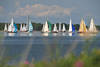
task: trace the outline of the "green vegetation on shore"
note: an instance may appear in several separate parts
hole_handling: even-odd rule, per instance
[[[43,24],[39,23],[32,22],[33,28],[33,29],[37,31],[41,31],[42,29]],[[5,23],[0,23],[0,31],[3,31],[4,29]],[[79,24],[74,24],[76,30],[80,29],[79,28]],[[69,27],[69,24],[65,24],[66,28],[67,31]],[[98,25],[96,25],[97,29],[100,30],[100,26]],[[18,30],[20,29],[20,24],[17,24]],[[59,23],[57,23],[57,27],[59,27]],[[52,27],[53,29],[53,25],[52,23]],[[63,24],[62,22],[61,26]],[[7,25],[8,25],[8,24],[7,23]]]
[[[8,64],[8,63],[11,59],[11,57],[7,57],[2,59],[0,62],[0,67],[100,67],[100,50],[93,50],[92,52],[88,54],[83,52],[84,53],[82,53],[78,56],[76,56],[72,53],[68,55],[68,56],[63,58],[59,57],[58,59],[53,59],[49,61],[43,60],[44,61],[35,62],[31,62],[28,64],[23,63],[19,64],[21,63],[17,64],[13,65],[15,64]]]

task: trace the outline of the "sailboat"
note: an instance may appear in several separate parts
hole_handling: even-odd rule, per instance
[[[42,29],[43,29],[42,32],[49,32],[48,23],[47,21],[46,21]]]
[[[43,26],[42,31],[43,33],[50,32],[51,32],[52,28],[52,25],[47,19],[45,23]]]
[[[16,27],[17,28],[16,24],[14,24],[14,21],[12,17],[11,23],[8,27],[8,32],[12,33],[16,33],[17,31]]]
[[[23,24],[23,26],[22,31],[25,32],[27,31],[26,28],[25,24]]]
[[[57,27],[55,23],[54,26],[52,33],[53,32],[54,33],[58,33]]]
[[[80,25],[78,33],[87,33],[87,29],[84,21],[82,18]]]
[[[94,21],[92,17],[91,20],[89,30],[90,33],[94,33],[98,32],[94,23]]]
[[[7,32],[7,25],[5,23],[4,31]]]
[[[62,32],[66,32],[66,29],[64,23],[63,25]]]
[[[42,31],[44,31],[44,25],[43,23]]]
[[[73,24],[72,25],[72,20],[70,18],[69,30],[69,32],[75,32],[75,28]]]
[[[59,22],[59,32],[61,32],[61,24]]]
[[[20,24],[20,32],[24,31],[23,30],[22,24]]]
[[[31,21],[29,21],[29,28],[28,32],[32,32],[33,31],[33,27]]]

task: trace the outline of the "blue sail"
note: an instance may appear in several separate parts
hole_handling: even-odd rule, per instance
[[[17,32],[17,26],[18,25],[14,24],[14,28],[15,28],[14,32]]]
[[[75,28],[73,24],[72,25],[72,32],[75,32]]]
[[[33,27],[31,23],[29,23],[29,32],[32,32],[33,31]]]

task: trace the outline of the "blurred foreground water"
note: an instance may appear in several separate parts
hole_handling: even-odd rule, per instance
[[[17,63],[26,61],[26,60],[30,62],[31,60],[32,62],[32,58],[36,61],[45,60],[43,59],[47,60],[51,60],[51,58],[56,58],[58,56],[62,57],[66,56],[70,53],[72,52],[73,53],[77,56],[84,50],[86,49],[90,52],[91,50],[95,48],[98,49],[100,48],[100,33],[96,34],[87,34],[69,33],[65,32],[67,33],[43,33],[39,32],[25,33],[26,32],[12,33],[0,32],[0,57],[2,58],[7,56],[8,57],[15,57],[9,62],[13,64],[13,63]],[[89,46],[89,50],[88,48]]]

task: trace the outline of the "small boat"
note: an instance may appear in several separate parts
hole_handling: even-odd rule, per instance
[[[26,26],[27,25],[23,24],[22,32],[27,32]]]
[[[89,33],[97,33],[98,32],[94,23],[94,21],[92,17],[91,20],[89,29]]]
[[[75,32],[75,28],[73,24],[72,25],[72,20],[70,19],[69,29],[69,33],[71,33]]]
[[[31,21],[29,21],[29,28],[28,32],[32,32],[33,31],[33,27]]]
[[[66,29],[64,23],[63,25],[62,32],[66,32]]]
[[[53,32],[54,33],[58,33],[57,27],[55,23],[54,26],[52,33]]]
[[[44,31],[44,25],[43,23],[42,31]]]
[[[45,24],[43,25],[42,32],[45,33],[51,32],[52,28],[52,24],[48,21],[46,20]]]
[[[20,24],[20,32],[24,31],[23,30],[22,24]]]
[[[42,32],[49,32],[49,30],[48,25],[47,20],[42,29]]]
[[[7,32],[7,25],[5,23],[4,32]]]
[[[61,24],[59,22],[59,32],[61,32]]]
[[[80,25],[78,33],[87,33],[88,32],[84,21],[82,18]]]
[[[12,17],[11,23],[8,27],[8,33],[16,33],[17,32],[17,28],[16,30],[17,26],[15,23],[14,25],[14,21]]]

